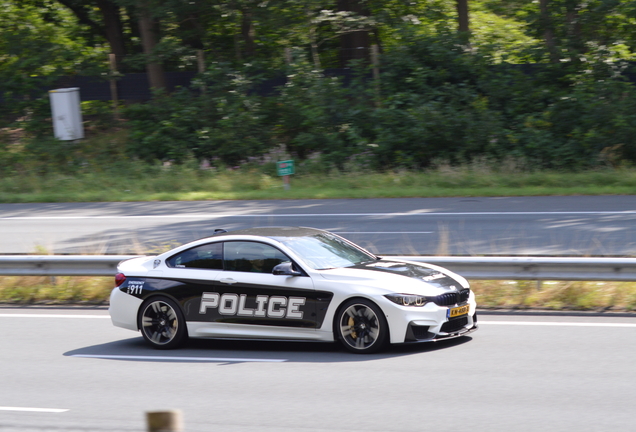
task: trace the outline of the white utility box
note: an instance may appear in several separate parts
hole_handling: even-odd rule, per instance
[[[62,140],[76,140],[84,138],[84,131],[80,106],[80,99],[79,88],[64,88],[49,91],[51,106],[55,138]]]

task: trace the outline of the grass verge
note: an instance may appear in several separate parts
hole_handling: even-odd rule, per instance
[[[545,281],[539,285],[536,281],[471,281],[471,286],[476,294],[477,303],[480,308],[566,310],[599,311],[625,311],[630,312],[636,310],[636,282],[560,281]]]
[[[71,304],[98,305],[107,304],[110,293],[114,285],[114,277],[83,277],[75,276],[53,277],[31,276],[1,276],[0,281],[0,303],[5,304],[28,305],[48,304],[61,305]]]
[[[501,309],[528,309],[633,312],[636,308],[636,282],[543,282],[539,288],[537,281],[471,281],[471,285],[476,294],[477,302],[480,308]],[[6,277],[0,277],[0,303],[18,305],[107,305],[109,296],[113,286],[113,278],[108,277]]]
[[[281,179],[276,176],[271,166],[245,167],[233,170],[204,170],[186,165],[166,167],[161,166],[124,164],[101,171],[82,172],[71,175],[55,174],[40,175],[26,174],[0,177],[0,203],[62,202],[167,201],[212,200],[367,198],[511,196],[580,195],[625,195],[636,194],[636,169],[606,169],[582,172],[518,172],[502,170],[496,171],[486,167],[467,166],[456,168],[447,166],[425,171],[405,171],[381,173],[332,171],[328,173],[302,174],[302,169],[291,179],[291,190],[285,190]]]

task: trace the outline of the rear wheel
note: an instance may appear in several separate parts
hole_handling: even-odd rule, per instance
[[[142,304],[138,318],[138,325],[145,340],[153,347],[159,349],[170,349],[175,348],[182,344],[187,338],[187,332],[183,315],[178,305],[173,301],[165,297],[153,297]]]
[[[384,316],[379,307],[369,300],[361,299],[352,299],[341,306],[336,316],[335,327],[335,331],[337,338],[343,345],[348,350],[355,353],[364,353],[364,354],[377,352],[385,347],[388,341],[388,325]]]

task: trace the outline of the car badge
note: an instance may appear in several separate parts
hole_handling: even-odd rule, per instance
[[[162,260],[156,259],[153,264],[153,269],[157,268],[160,265],[161,261]]]

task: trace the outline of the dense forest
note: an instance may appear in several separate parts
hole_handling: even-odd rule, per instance
[[[22,0],[0,0],[0,174],[12,173],[32,160],[64,162],[65,166],[91,166],[81,143],[62,143],[52,140],[50,108],[46,86],[62,76],[86,75],[112,81],[127,73],[146,72],[154,94],[152,100],[122,103],[115,109],[110,102],[82,103],[89,136],[125,135],[125,156],[133,160],[155,162],[195,160],[213,164],[236,165],[278,151],[299,159],[319,159],[327,166],[341,167],[351,161],[372,170],[424,168],[440,162],[463,164],[480,158],[501,163],[511,160],[530,169],[543,168],[576,170],[599,166],[628,166],[636,162],[636,75],[631,70],[636,58],[636,2],[627,0]],[[187,88],[166,89],[165,73],[171,71],[194,71],[197,76]],[[282,77],[279,87],[263,92],[263,84]]]

